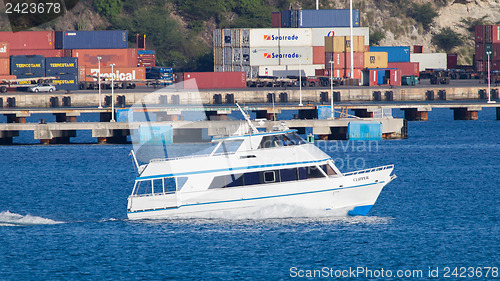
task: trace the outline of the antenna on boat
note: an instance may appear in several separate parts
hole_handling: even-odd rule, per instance
[[[236,105],[244,117],[245,119],[252,131],[252,133],[256,134],[259,133],[257,129],[252,123],[249,117],[240,106],[237,102]]]
[[[133,159],[138,171],[140,171],[140,166],[137,160],[136,155],[134,151],[135,150],[131,150],[130,155],[129,153],[129,157],[131,155]],[[140,172],[139,173],[140,175]]]

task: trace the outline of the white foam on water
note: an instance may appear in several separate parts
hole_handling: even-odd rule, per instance
[[[60,224],[64,222],[56,221],[49,219],[41,217],[29,215],[23,215],[12,213],[9,211],[2,211],[0,214],[0,226],[20,226],[39,225]]]

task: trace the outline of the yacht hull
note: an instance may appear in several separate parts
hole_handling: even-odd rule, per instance
[[[304,212],[293,212],[293,207],[306,211],[307,216],[331,216],[354,215],[366,215],[375,203],[384,186],[392,180],[391,173],[393,168],[382,170],[344,176],[275,183],[270,184],[228,188],[210,189],[205,191],[185,193],[181,191],[175,194],[159,195],[142,197],[132,196],[128,197],[128,219],[198,218],[211,218],[218,217],[222,218],[243,216],[249,218],[260,211],[269,211],[269,215],[258,213],[261,218],[304,216]]]

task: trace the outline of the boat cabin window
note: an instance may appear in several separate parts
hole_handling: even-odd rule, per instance
[[[138,181],[134,190],[134,195],[152,195],[171,194],[176,192],[176,190],[180,190],[183,187],[187,180],[187,177],[181,177],[176,179],[172,177],[163,178],[148,180]]]
[[[237,151],[240,147],[243,142],[243,140],[225,140],[221,142],[221,143],[216,149],[213,153],[216,154],[224,154],[233,153]]]
[[[289,134],[279,135],[265,136],[263,137],[259,146],[260,149],[265,148],[269,148],[283,146],[290,146],[304,144],[306,143],[302,138],[295,133],[287,133]]]
[[[278,182],[283,182],[319,178],[324,178],[326,173],[328,176],[335,175],[334,171],[329,165],[313,166],[266,171],[252,172],[240,174],[233,174],[214,177],[208,189],[256,185],[259,184],[264,184]]]

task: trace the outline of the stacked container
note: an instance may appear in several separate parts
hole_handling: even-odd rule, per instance
[[[475,33],[475,62],[476,70],[482,72],[487,71],[488,59],[488,52],[490,53],[489,58],[491,63],[490,66],[492,71],[500,71],[500,25],[483,25],[479,26],[476,26]]]
[[[55,48],[58,49],[118,49],[127,48],[128,36],[127,31],[121,30],[107,30],[103,31],[55,31]]]
[[[145,67],[113,67],[115,68],[101,66],[101,77],[104,79],[108,79],[112,77],[116,80],[125,81],[139,80],[143,80],[146,78],[145,71]],[[90,67],[79,65],[79,74],[78,76],[80,81],[92,82],[99,80],[95,77],[98,77],[99,71],[98,67]]]
[[[213,38],[214,44],[214,71],[219,72],[246,71],[244,72],[251,73],[250,60],[250,29],[215,29]]]
[[[272,27],[280,28],[301,28],[344,27],[350,27],[350,13],[348,9],[326,9],[324,10],[284,10],[280,12],[276,12],[272,13]],[[360,10],[356,9],[353,12],[353,27],[360,27]]]
[[[352,43],[349,36],[324,36],[325,54],[324,52],[326,74],[330,74],[331,71],[332,76],[341,78],[344,77],[351,77],[350,69],[352,63],[353,69],[353,78],[357,79],[361,79],[362,70],[365,66],[365,38],[362,36],[353,36],[353,41]],[[350,57],[351,47],[353,51],[353,60],[351,63],[351,55]]]
[[[146,79],[154,79],[161,80],[161,85],[165,86],[168,85],[172,85],[173,83],[173,69],[168,67],[147,67],[146,70]]]
[[[418,63],[419,63],[419,71],[421,72],[426,70],[427,69],[447,69],[447,54],[445,53],[420,53],[414,54],[416,53],[412,54],[411,54],[410,58],[411,62]]]
[[[17,78],[28,78],[45,77],[45,59],[43,56],[33,55],[27,56],[10,56],[10,70],[11,74],[17,76]]]
[[[138,50],[137,53],[137,66],[142,67],[155,67],[155,52],[150,50]]]
[[[46,75],[49,76],[56,77],[56,79],[53,79],[52,82],[56,87],[57,90],[78,90],[78,58],[64,58],[54,57],[52,58],[45,58]]]
[[[7,77],[9,75],[10,71],[10,66],[9,59],[10,51],[9,42],[0,42],[0,79],[11,79]]]

